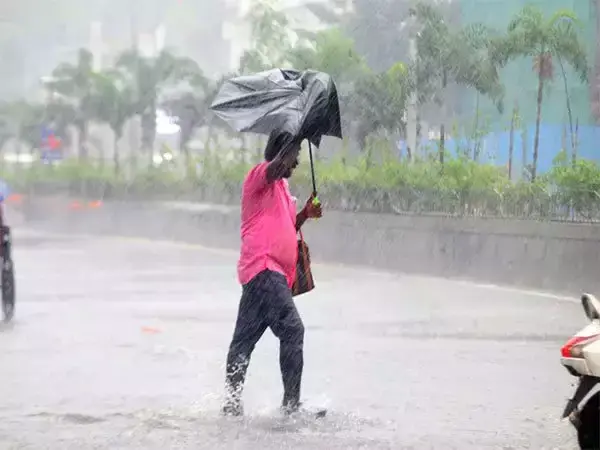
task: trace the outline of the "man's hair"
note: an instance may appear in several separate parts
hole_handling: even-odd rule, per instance
[[[277,156],[280,152],[284,152],[300,144],[301,141],[288,132],[280,131],[275,131],[270,134],[264,153],[264,157],[267,162],[273,161]]]

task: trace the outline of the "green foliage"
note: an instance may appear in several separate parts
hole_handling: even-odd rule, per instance
[[[292,46],[288,18],[285,13],[281,11],[281,5],[279,0],[253,0],[246,18],[249,22],[251,27],[251,36],[250,49],[243,53],[240,63],[240,72],[245,73],[259,72],[274,67],[280,67],[286,63],[287,55]]]
[[[164,50],[155,57],[145,57],[135,50],[129,50],[122,53],[118,59],[116,66],[126,75],[131,84],[135,89],[134,95],[135,99],[135,113],[141,116],[142,132],[142,147],[149,152],[153,147],[156,131],[156,110],[161,96],[166,88],[175,87],[184,83],[188,83],[197,86],[203,86],[207,83],[197,63],[188,57],[180,57],[168,51]]]
[[[288,57],[289,61],[294,68],[301,70],[309,69],[321,71],[330,74],[338,85],[354,81],[368,70],[365,60],[355,51],[353,40],[348,37],[338,28],[329,28],[316,34],[314,42],[306,43],[301,42],[292,49]]]
[[[521,10],[509,24],[507,36],[492,40],[495,58],[503,65],[510,61],[525,56],[533,57],[533,68],[538,79],[536,129],[535,133],[531,176],[534,181],[537,175],[537,164],[539,149],[539,137],[544,87],[545,83],[554,78],[553,58],[557,58],[562,66],[562,61],[568,62],[579,76],[582,82],[586,82],[588,69],[586,49],[579,35],[579,22],[575,14],[568,10],[559,10],[546,19],[543,11],[537,7],[529,5]]]
[[[600,212],[600,167],[596,162],[587,160],[579,159],[575,162],[571,162],[567,151],[563,151],[555,158],[553,168],[545,176],[556,188],[556,196],[560,202],[571,207],[577,215],[581,215],[587,218],[591,218]]]
[[[499,78],[497,61],[492,44],[493,32],[481,24],[472,24],[455,30],[450,27],[440,11],[432,5],[420,2],[411,12],[423,26],[417,38],[418,61],[416,71],[416,81],[421,101],[425,102],[433,100],[440,104],[444,104],[443,91],[447,85],[452,82],[476,89],[480,94],[488,96],[497,104],[499,110],[503,109],[502,103],[504,90]]]
[[[511,183],[504,169],[488,164],[478,164],[479,147],[459,149],[457,158],[447,153],[442,141],[405,158],[399,158],[393,142],[406,136],[406,107],[415,91],[422,106],[440,105],[442,121],[450,115],[444,109],[452,100],[448,94],[456,83],[492,100],[502,112],[504,91],[499,70],[515,58],[531,55],[538,80],[538,125],[544,84],[553,80],[553,58],[569,63],[584,82],[588,73],[585,52],[578,35],[578,20],[571,11],[558,11],[547,19],[541,10],[528,6],[515,17],[503,35],[479,24],[460,26],[453,22],[454,5],[373,0],[354,0],[354,11],[343,8],[345,0],[309,4],[307,8],[333,26],[320,32],[295,31],[279,0],[254,0],[247,18],[252,28],[248,51],[242,56],[239,69],[214,81],[207,80],[194,60],[165,51],[149,59],[132,50],[123,52],[112,69],[95,73],[90,52],[81,50],[75,63],[58,65],[46,86],[52,95],[46,106],[20,102],[0,104],[0,144],[15,136],[34,149],[39,143],[42,125],[51,125],[59,136],[67,137],[66,128],[74,124],[85,144],[88,122],[99,121],[110,125],[118,140],[129,117],[141,116],[143,149],[150,152],[154,145],[157,106],[177,117],[181,127],[180,146],[186,157],[186,175],[174,164],[137,170],[126,180],[118,169],[119,159],[115,152],[115,169],[85,160],[51,165],[4,173],[10,180],[28,186],[38,183],[65,184],[74,190],[93,187],[117,195],[184,195],[234,201],[248,166],[248,154],[233,158],[234,163],[217,156],[220,149],[207,150],[200,158],[191,153],[189,144],[197,127],[207,127],[206,150],[216,129],[227,137],[234,134],[208,110],[224,79],[238,74],[291,65],[298,69],[313,69],[330,73],[338,84],[345,136],[354,136],[364,153],[353,161],[344,153],[316,165],[322,198],[339,208],[393,212],[439,211],[451,214],[481,214],[549,217],[568,213],[592,218],[597,216],[599,173],[597,164],[582,160],[570,165],[561,154],[550,173],[536,179],[538,133],[535,139],[531,181]],[[302,165],[293,181],[300,190],[310,190],[310,171]],[[471,137],[480,141],[486,131],[478,107]],[[416,38],[418,56],[414,64],[408,54],[410,38]]]
[[[525,181],[509,182],[505,168],[487,164],[479,164],[466,157],[447,157],[443,168],[436,159],[399,160],[393,156],[393,150],[376,140],[369,140],[371,158],[378,160],[377,164],[369,164],[366,154],[351,161],[343,153],[330,160],[315,162],[319,196],[328,208],[385,213],[439,213],[453,215],[591,220],[600,220],[600,168],[597,164],[583,160],[571,165],[565,152],[556,158],[552,171],[532,183]],[[12,172],[5,166],[0,175],[18,190],[46,193],[59,190],[90,197],[185,198],[191,200],[223,203],[235,203],[239,201],[241,184],[251,164],[238,161],[233,163],[217,156],[206,156],[195,160],[196,170],[194,176],[185,176],[173,166],[154,167],[140,171],[127,181],[107,168],[89,163],[67,162],[56,165],[34,165],[30,168]],[[312,189],[309,165],[303,164],[298,168],[291,181],[294,190],[299,196],[308,195]]]
[[[113,70],[110,70],[94,75],[92,79],[93,85],[93,91],[90,103],[94,114],[94,118],[108,124],[115,134],[115,138],[118,139],[123,135],[123,128],[127,120],[134,115],[136,108],[135,88],[119,71]]]
[[[361,148],[365,149],[367,136],[379,129],[383,129],[392,134],[397,133],[403,133],[405,128],[404,116],[407,101],[410,90],[410,76],[408,71],[402,63],[398,63],[387,71],[379,74],[367,73],[356,81],[355,86],[346,103],[347,113],[356,121],[358,130],[357,135]]]
[[[557,11],[547,18],[541,9],[534,6],[528,5],[521,10],[513,19],[508,26],[508,34],[505,39],[495,41],[496,51],[500,59],[506,62],[521,56],[530,56],[534,58],[534,66],[539,73],[545,69],[544,64],[552,64],[551,60],[543,61],[543,55],[549,53],[550,57],[557,56],[572,65],[582,82],[586,82],[588,68],[586,52],[579,31],[580,24],[578,18],[572,11],[564,9]]]
[[[55,68],[52,74],[52,79],[45,84],[51,95],[52,99],[50,102],[49,109],[58,123],[75,125],[79,132],[80,146],[79,144],[80,158],[84,159],[88,157],[86,144],[87,134],[87,125],[94,116],[93,106],[94,74],[92,65],[93,59],[92,53],[85,49],[80,49],[76,64],[64,63]]]

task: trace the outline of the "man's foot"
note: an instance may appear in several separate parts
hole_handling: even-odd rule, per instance
[[[297,415],[295,414],[301,415],[312,416],[317,418],[321,418],[325,417],[327,413],[327,409],[323,408],[309,409],[304,406],[302,402],[298,402],[296,403],[290,403],[282,405],[281,409],[282,413],[286,416]]]
[[[291,403],[286,403],[282,404],[281,409],[281,410],[283,414],[288,416],[297,413],[301,410],[302,406],[302,402],[289,402]]]
[[[231,401],[227,401],[223,406],[220,413],[224,416],[234,417],[238,417],[243,416],[244,412],[243,409],[243,405],[239,402]]]

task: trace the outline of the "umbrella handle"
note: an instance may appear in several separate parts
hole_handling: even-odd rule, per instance
[[[313,202],[312,200],[313,205],[317,206],[321,203],[317,196],[316,182],[315,175],[313,156],[312,148],[312,144],[309,139],[309,153],[311,172],[312,181],[313,193]]]

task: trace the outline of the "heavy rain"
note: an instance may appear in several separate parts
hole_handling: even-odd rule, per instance
[[[0,327],[0,449],[274,449],[573,449],[590,440],[583,405],[566,419],[562,413],[579,379],[600,380],[593,352],[572,350],[577,344],[593,346],[600,331],[593,300],[579,301],[583,292],[598,293],[600,166],[596,149],[600,131],[600,0],[333,0],[24,0],[0,6],[0,240],[2,309]],[[586,342],[569,340],[587,325],[599,328]]]

